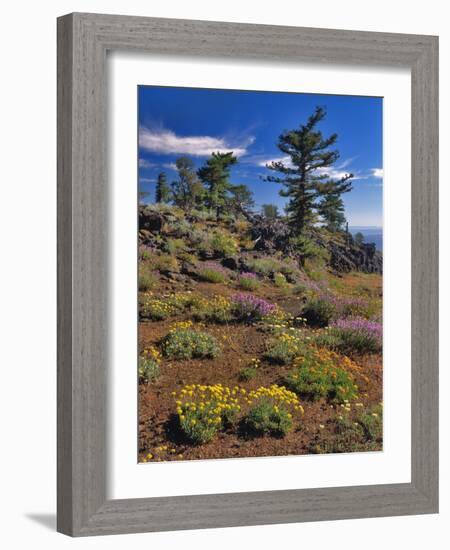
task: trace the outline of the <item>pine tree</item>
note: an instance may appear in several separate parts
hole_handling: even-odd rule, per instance
[[[178,172],[178,179],[172,183],[172,191],[174,203],[189,212],[199,201],[203,193],[203,186],[197,177],[195,170],[195,166],[192,160],[187,157],[181,157],[176,160],[176,165]]]
[[[364,243],[364,236],[361,232],[357,232],[354,236],[354,240],[356,244],[361,245]]]
[[[265,217],[269,219],[273,219],[278,217],[279,215],[278,207],[276,205],[272,204],[263,204],[262,207],[262,211]]]
[[[169,202],[171,193],[170,188],[167,182],[167,177],[165,173],[161,172],[158,176],[156,185],[155,198],[156,203],[165,203]]]
[[[279,183],[283,185],[280,195],[289,199],[285,209],[291,229],[294,235],[302,235],[317,219],[319,200],[330,194],[340,198],[341,194],[351,190],[350,178],[353,174],[347,174],[337,180],[329,177],[325,171],[339,159],[339,151],[329,149],[337,141],[337,134],[333,134],[326,138],[316,128],[317,124],[325,118],[327,112],[321,107],[316,107],[315,111],[308,119],[307,123],[296,129],[283,132],[279,137],[278,146],[281,152],[289,157],[288,163],[282,160],[270,163],[267,168],[279,173],[281,176],[269,176],[264,179],[268,181]]]
[[[198,170],[197,175],[206,187],[207,192],[206,197],[207,206],[211,209],[215,209],[218,217],[220,212],[226,211],[227,199],[227,194],[230,189],[230,184],[229,179],[231,166],[237,162],[237,158],[233,155],[233,151],[226,153],[212,153],[211,157],[207,160],[206,164]]]
[[[321,218],[321,220],[329,231],[335,232],[341,230],[346,221],[344,213],[344,204],[340,194],[332,194],[330,193],[323,196],[318,205],[318,212]]]
[[[236,214],[242,213],[243,211],[247,211],[254,206],[253,194],[248,188],[245,184],[240,184],[236,185],[230,185],[229,188],[230,197],[227,200],[227,206]]]

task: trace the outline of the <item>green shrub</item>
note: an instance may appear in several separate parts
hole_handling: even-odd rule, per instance
[[[217,254],[221,256],[231,256],[235,254],[238,249],[238,244],[235,238],[231,235],[227,233],[221,231],[217,231],[212,237],[210,243],[211,249]]]
[[[177,314],[177,308],[164,299],[158,299],[151,295],[146,295],[139,299],[139,311],[140,317],[150,319],[156,321],[163,320]]]
[[[252,258],[246,260],[246,264],[248,269],[254,272],[262,275],[267,276],[275,272],[280,270],[280,263],[277,259],[268,257],[264,257],[262,258]]]
[[[176,257],[168,254],[158,254],[152,253],[148,261],[148,264],[152,270],[157,270],[163,272],[179,272],[179,264]]]
[[[216,212],[212,210],[202,210],[194,209],[190,212],[190,216],[194,219],[201,221],[215,221],[216,219]]]
[[[273,279],[275,286],[279,287],[280,288],[286,288],[288,285],[286,278],[284,274],[280,272],[276,272],[278,273],[275,273]]]
[[[171,256],[176,256],[181,252],[183,252],[186,246],[186,245],[183,239],[179,238],[177,239],[173,239],[169,238],[164,244],[164,251],[170,255]]]
[[[316,259],[319,260],[325,260],[327,256],[327,252],[325,248],[318,245],[311,239],[307,237],[302,235],[295,236],[297,237],[292,237],[289,241],[289,243],[299,257],[301,264],[305,265],[306,260]]]
[[[318,332],[311,336],[311,341],[319,347],[329,349],[333,351],[342,351],[342,339],[339,334],[336,333],[330,329],[326,329],[326,330],[322,332]]]
[[[323,335],[317,339],[319,344],[329,348],[340,352],[349,354],[354,353],[364,354],[367,353],[377,353],[381,351],[382,347],[381,341],[373,334],[355,331],[344,330],[332,327],[329,330],[327,335]]]
[[[348,409],[344,409],[337,417],[335,423],[330,425],[330,433],[327,433],[325,438],[323,432],[311,445],[310,451],[314,453],[336,453],[359,452],[376,451],[382,449],[382,407],[378,406],[364,411],[355,417],[350,413]]]
[[[194,320],[199,321],[210,321],[218,323],[226,323],[231,321],[234,319],[233,310],[233,305],[227,297],[218,295],[208,299],[200,296],[194,297],[191,307],[191,314]]]
[[[200,279],[208,282],[217,283],[221,283],[225,282],[228,278],[228,272],[223,266],[218,263],[214,262],[206,262],[200,266],[198,272],[197,272]]]
[[[265,353],[265,357],[273,363],[282,364],[290,364],[300,352],[304,344],[298,335],[293,333],[290,331],[283,331],[275,337],[270,339],[267,344],[267,350]]]
[[[322,397],[341,403],[356,398],[358,394],[358,388],[350,371],[358,368],[348,357],[342,357],[331,351],[312,347],[304,347],[294,361],[293,370],[287,375],[286,384],[299,395],[303,395],[315,399]]]
[[[373,440],[381,439],[382,435],[383,425],[383,410],[381,404],[372,408],[371,410],[362,412],[357,419],[363,430],[365,435],[366,439]]]
[[[207,333],[190,329],[178,328],[173,328],[164,339],[162,345],[163,354],[168,357],[176,359],[207,358],[215,358],[220,352],[220,348],[219,344],[215,338]]]
[[[242,381],[249,381],[256,377],[257,375],[257,368],[253,367],[246,367],[242,369],[241,370],[239,374],[239,379]]]
[[[315,327],[326,327],[336,314],[336,308],[335,304],[327,300],[319,298],[320,299],[312,299],[307,302],[303,310],[303,316],[309,325]]]
[[[156,286],[159,281],[158,273],[150,270],[145,264],[139,267],[139,271],[138,286],[140,292],[146,292],[150,290]]]
[[[242,273],[238,278],[237,284],[242,290],[252,291],[260,287],[261,282],[257,278],[255,274],[251,273]]]
[[[139,302],[139,312],[141,318],[148,318],[154,320],[163,320],[167,318],[178,314],[189,308],[194,299],[195,299],[193,295],[187,292],[184,293],[180,292],[167,295],[168,296],[156,297],[151,293],[140,297]]]
[[[148,383],[152,381],[160,376],[160,354],[157,349],[153,347],[153,346],[143,351],[139,359],[138,371],[139,377],[139,381],[143,383]]]
[[[224,273],[210,268],[205,268],[200,270],[199,270],[198,274],[201,280],[208,282],[217,283],[221,283],[225,282],[227,278]]]
[[[250,431],[259,434],[266,434],[278,436],[284,436],[293,428],[292,415],[283,405],[276,405],[271,400],[263,398],[257,403],[251,407],[245,420],[246,427]]]

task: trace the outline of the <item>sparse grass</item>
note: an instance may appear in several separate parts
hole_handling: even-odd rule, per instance
[[[261,283],[257,277],[255,273],[248,272],[244,272],[239,275],[238,280],[238,286],[244,290],[253,291],[260,287]]]
[[[138,286],[140,292],[147,292],[152,289],[155,288],[159,281],[159,273],[152,270],[146,264],[142,263],[139,267],[139,271]]]
[[[213,262],[207,262],[200,266],[198,270],[198,275],[201,280],[214,283],[223,283],[228,280],[228,274],[227,270],[217,263]]]

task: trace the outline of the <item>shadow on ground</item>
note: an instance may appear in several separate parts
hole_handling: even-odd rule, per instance
[[[56,531],[56,514],[49,514],[29,513],[24,516],[32,521],[41,525],[49,530]]]

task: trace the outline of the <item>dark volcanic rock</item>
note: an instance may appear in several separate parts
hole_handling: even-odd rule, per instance
[[[369,243],[364,243],[358,246],[352,239],[351,242],[344,244],[339,244],[335,242],[329,243],[329,247],[331,255],[330,263],[331,267],[337,271],[343,272],[356,271],[360,271],[368,273],[375,273],[382,274],[383,268],[383,262],[382,253],[376,250],[375,244]]]
[[[283,221],[279,219],[270,219],[259,216],[255,216],[251,230],[252,236],[255,242],[254,250],[267,252],[268,253],[275,253],[273,252],[287,249],[290,233],[288,225]]]
[[[141,231],[146,230],[155,233],[159,233],[163,227],[164,221],[164,216],[147,208],[144,207],[139,209],[139,227]]]
[[[221,263],[223,267],[225,267],[234,271],[238,270],[239,266],[239,259],[235,257],[226,257],[221,260]]]

